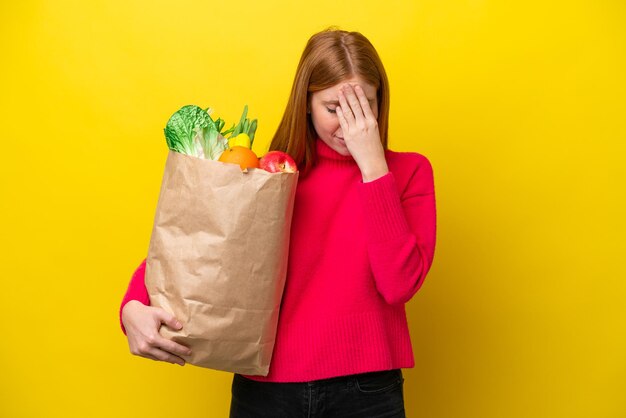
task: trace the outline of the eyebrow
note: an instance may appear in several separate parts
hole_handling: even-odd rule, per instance
[[[331,104],[338,105],[339,103],[339,101],[335,100],[331,100],[329,101],[324,101],[321,103],[326,104]],[[368,97],[368,102],[370,103],[374,102],[375,99],[369,99]]]

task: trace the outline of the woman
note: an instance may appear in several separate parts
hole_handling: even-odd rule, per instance
[[[412,152],[395,152],[387,149],[389,90],[385,70],[372,44],[360,33],[328,29],[310,37],[300,61],[286,110],[269,149],[285,151],[293,156],[301,170],[296,196],[291,231],[288,271],[281,307],[276,339],[268,377],[233,374],[231,417],[404,417],[403,378],[401,369],[415,366],[404,306],[420,288],[433,262],[436,233],[436,217],[433,172],[426,156]],[[150,306],[144,282],[145,260],[133,276],[120,310],[120,319],[133,354],[183,365],[188,348],[161,337],[157,331],[162,323],[180,329],[175,318],[164,310]]]

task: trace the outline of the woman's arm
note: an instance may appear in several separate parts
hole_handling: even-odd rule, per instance
[[[408,183],[400,193],[393,172],[389,172],[376,180],[359,184],[360,195],[367,214],[368,242],[367,246],[371,266],[378,290],[388,304],[403,304],[409,301],[421,286],[433,262],[436,237],[436,208],[432,167],[428,159],[421,154],[411,153],[404,156],[411,161],[403,161],[412,167]]]
[[[175,330],[180,330],[183,326],[173,315],[158,307],[150,307],[150,299],[145,284],[145,276],[146,260],[144,260],[133,274],[127,291],[120,307],[120,322],[122,330],[128,339],[129,348],[132,354],[158,361],[164,361],[184,365],[186,360],[181,356],[192,355],[188,347],[162,337],[159,332],[160,327],[164,324]],[[128,334],[124,322],[125,320],[128,327]]]
[[[132,300],[137,300],[145,305],[150,305],[150,301],[146,286],[145,285],[145,276],[146,260],[144,259],[134,273],[132,277],[125,295],[122,301],[119,312],[120,324],[123,332],[126,336],[126,330],[122,321],[122,312],[126,303]]]

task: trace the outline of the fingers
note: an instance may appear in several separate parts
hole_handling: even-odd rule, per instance
[[[157,333],[155,337],[155,340],[152,345],[157,347],[165,352],[173,354],[176,358],[182,360],[177,356],[191,355],[191,350],[187,347],[183,345],[162,337]],[[158,319],[169,327],[175,330],[179,330],[182,329],[182,323],[176,319],[173,315],[161,308],[155,308],[156,314]]]
[[[182,327],[182,323],[176,319],[173,315],[161,308],[154,308],[158,319],[172,329],[176,330],[180,330]]]
[[[191,355],[191,350],[187,347],[165,338],[160,335],[159,330],[162,323],[173,329],[181,329],[182,325],[177,321],[175,317],[163,309],[155,307],[142,307],[144,308],[129,312],[129,319],[128,336],[130,349],[132,354],[151,359],[184,365],[185,361],[181,356]]]
[[[340,91],[339,96],[339,100],[343,110],[350,109],[356,121],[359,122],[363,121],[365,117],[363,112],[362,105],[356,95],[354,90],[352,86],[348,84],[344,86]],[[348,113],[347,111],[343,113]]]
[[[344,135],[349,131],[348,126],[349,128],[348,122],[344,113],[340,105],[335,108],[336,112],[340,125],[341,126],[344,133]]]
[[[365,93],[360,85],[356,85],[355,90],[358,99],[366,119],[376,119],[373,113]]]
[[[183,345],[167,339],[159,340],[160,345],[158,346],[162,349],[168,352],[182,356],[188,356],[192,354],[191,349]]]
[[[341,111],[345,119],[348,124],[353,124],[356,119],[355,112],[349,104],[346,96],[342,88],[339,93],[339,107],[341,107]]]
[[[134,344],[131,345],[131,352],[136,355],[156,360],[165,361],[172,363],[176,363],[181,365],[185,365],[185,360],[179,356],[191,355],[191,350],[187,347],[162,337],[158,333],[146,336]]]
[[[166,351],[161,350],[155,347],[151,347],[144,355],[144,357],[150,358],[154,360],[165,361],[174,364],[178,364],[184,367],[185,360],[182,358]]]

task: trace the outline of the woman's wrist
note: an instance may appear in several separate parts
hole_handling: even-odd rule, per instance
[[[368,168],[362,170],[362,178],[364,183],[373,181],[385,175],[389,172],[388,166],[387,166],[386,162],[382,162],[384,163],[378,165],[374,167]]]

